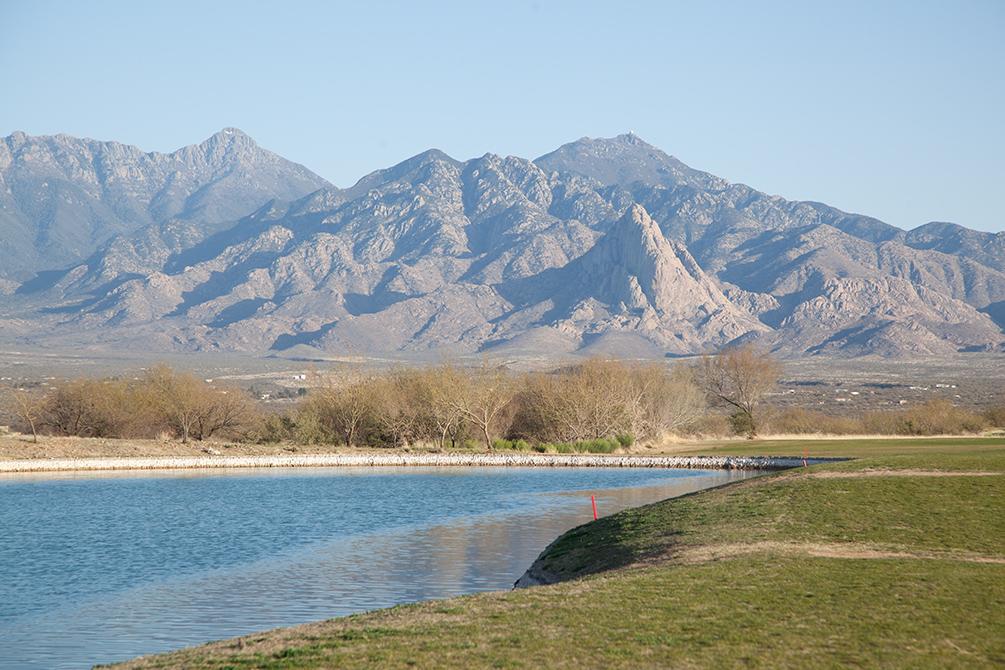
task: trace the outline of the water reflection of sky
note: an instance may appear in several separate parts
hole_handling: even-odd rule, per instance
[[[76,668],[259,630],[424,599],[509,588],[547,544],[563,531],[592,519],[589,495],[596,494],[601,515],[749,476],[735,471],[637,470],[628,469],[392,468],[387,469],[208,472],[114,473],[114,477],[9,478],[0,483],[0,526],[7,530],[0,539],[0,637],[7,647],[0,668]]]

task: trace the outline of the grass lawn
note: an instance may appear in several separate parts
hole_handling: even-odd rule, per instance
[[[801,456],[806,452],[811,456],[866,458],[885,455],[927,454],[942,455],[957,453],[979,453],[983,451],[994,451],[1005,447],[1005,437],[943,437],[895,438],[871,437],[848,439],[772,439],[738,440],[684,444],[666,452],[676,454]]]
[[[570,531],[552,544],[535,566],[562,583],[529,589],[428,602],[258,634],[131,662],[125,667],[174,668],[555,667],[559,668],[718,667],[1002,667],[1005,655],[1005,443],[974,440],[878,440],[809,442],[809,448],[860,459],[784,472],[616,514]],[[801,443],[753,443],[723,447],[730,453],[803,453]]]

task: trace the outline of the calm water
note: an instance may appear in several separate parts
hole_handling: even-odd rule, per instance
[[[173,471],[109,476],[79,475],[55,479],[30,476],[0,478],[0,668],[80,668],[235,635],[423,599],[509,588],[549,542],[562,532],[592,518],[589,495],[596,492],[601,515],[745,477],[751,473],[682,470],[470,468],[303,469],[252,471]]]

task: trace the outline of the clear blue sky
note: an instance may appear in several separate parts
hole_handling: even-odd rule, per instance
[[[1005,230],[1001,206],[1005,175],[1005,1],[813,2],[461,2],[64,2],[0,0],[0,133],[67,134],[122,141],[162,152],[200,141],[224,126],[239,126],[262,144],[342,185],[433,146],[461,159],[489,152],[534,157],[581,136],[611,136],[629,130],[693,166],[785,197],[818,200],[909,228],[931,220],[947,220],[986,230]]]

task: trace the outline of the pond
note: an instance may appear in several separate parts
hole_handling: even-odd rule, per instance
[[[0,477],[0,668],[80,668],[247,633],[419,600],[509,588],[547,544],[564,531],[592,519],[590,495],[595,493],[601,515],[752,476],[754,472],[621,468],[408,468],[169,471],[51,476],[24,475]]]

